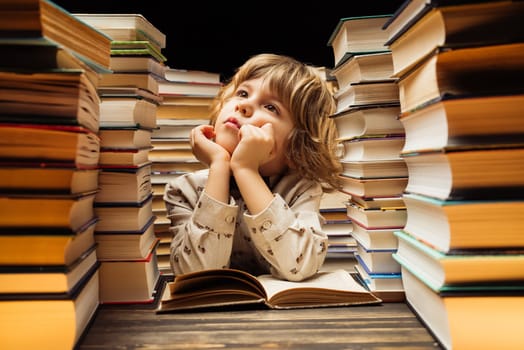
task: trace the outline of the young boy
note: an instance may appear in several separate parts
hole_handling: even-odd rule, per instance
[[[290,57],[271,54],[260,54],[249,59],[223,88],[217,97],[212,113],[212,124],[195,127],[190,136],[191,145],[196,158],[207,165],[208,169],[182,175],[167,184],[164,197],[173,235],[170,260],[175,275],[203,269],[230,267],[247,271],[254,274],[270,273],[282,279],[299,281],[314,275],[323,264],[327,251],[327,235],[321,231],[320,201],[323,192],[338,188],[339,163],[336,154],[336,128],[329,116],[335,112],[335,102],[327,86],[315,69]]]

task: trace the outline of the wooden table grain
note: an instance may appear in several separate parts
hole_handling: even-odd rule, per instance
[[[376,350],[393,349],[440,349],[438,344],[405,303],[384,303],[380,305],[288,310],[250,310],[216,311],[163,314],[156,314],[154,309],[127,306],[123,307],[101,305],[90,327],[77,346],[77,350],[124,349],[162,350],[179,349],[291,349],[303,350],[366,349]]]

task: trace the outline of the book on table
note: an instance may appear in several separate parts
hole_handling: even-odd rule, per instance
[[[60,46],[72,51],[79,57],[94,67],[103,70],[108,70],[109,66],[111,43],[111,38],[97,29],[76,17],[54,2],[47,0],[27,0],[22,7],[17,1],[3,1],[0,5],[0,44],[34,44]]]
[[[384,303],[391,302],[405,302],[405,295],[402,283],[401,273],[373,273],[368,270],[366,266],[359,263],[354,265],[354,269],[357,275],[371,292],[381,299]]]
[[[18,124],[0,123],[0,157],[3,161],[10,162],[33,162],[37,159],[50,165],[61,165],[74,163],[76,167],[83,168],[92,168],[98,165],[100,149],[100,141],[98,135],[88,129],[76,126],[41,124]]]
[[[98,190],[98,185],[99,169],[94,168],[88,169],[77,168],[74,164],[64,164],[61,166],[57,164],[49,165],[45,163],[33,163],[0,161],[0,191],[3,193],[14,193],[19,192],[69,194],[77,194]]]
[[[381,80],[357,83],[352,83],[344,87],[342,87],[333,94],[337,105],[336,114],[350,108],[358,106],[395,103],[399,103],[399,89],[396,82],[396,79],[389,79],[387,80]]]
[[[518,82],[524,75],[524,42],[452,49],[440,47],[424,58],[420,63],[400,77],[398,82],[399,98],[402,113],[416,109],[432,101],[448,95],[452,96],[475,95],[496,95],[522,93],[522,87]]]
[[[160,51],[166,47],[166,35],[157,27],[146,18],[143,14],[135,13],[73,13],[74,16],[87,23],[111,37],[112,41],[149,41],[156,49]]]
[[[18,123],[81,126],[95,133],[99,130],[100,99],[97,93],[96,87],[89,79],[84,70],[75,69],[54,71],[49,70],[25,72],[15,71],[0,71],[0,90],[2,94],[2,101],[0,102],[1,122],[14,124]]]
[[[399,119],[405,130],[405,143],[403,148],[404,152],[428,149],[434,149],[465,146],[469,144],[484,145],[511,143],[521,140],[524,133],[524,121],[521,117],[521,112],[524,106],[524,94],[512,94],[508,95],[468,96],[460,96],[456,98],[443,97],[436,100],[412,111],[401,114]]]
[[[70,265],[84,252],[95,244],[94,233],[95,226],[98,219],[93,216],[76,230],[68,229],[59,230],[52,228],[40,227],[36,226],[32,228],[20,227],[21,228],[0,226],[0,265],[10,266],[39,265]]]
[[[480,286],[477,291],[465,291],[458,288],[453,291],[441,292],[431,289],[420,276],[415,275],[406,268],[402,267],[402,278],[407,304],[444,349],[521,349],[524,345],[524,339],[520,320],[524,311],[524,288],[520,282],[504,286]]]
[[[108,258],[100,259],[100,270],[99,274],[100,282],[99,291],[101,304],[148,304],[153,303],[160,292],[159,288],[160,278],[156,254],[156,248],[158,244],[157,238],[149,248],[147,256],[143,258],[121,259]]]
[[[455,286],[466,290],[470,288],[476,289],[483,284],[489,284],[494,285],[498,283],[518,281],[524,281],[524,249],[518,247],[507,249],[467,249],[457,250],[446,253],[440,251],[404,231],[396,231],[395,234],[398,238],[398,248],[393,256],[399,263],[423,278],[430,287],[435,290],[444,291]]]
[[[52,344],[53,349],[73,349],[87,329],[99,306],[99,268],[90,270],[70,293],[43,293],[27,295],[17,294],[0,295],[0,324],[2,324],[2,337],[0,343],[4,349],[38,348],[47,345]],[[27,325],[31,325],[31,337],[27,333]],[[31,279],[26,279],[24,283],[32,283]]]
[[[335,77],[339,88],[344,87],[352,83],[356,83],[379,80],[390,79],[393,74],[393,67],[392,54],[389,52],[366,53],[353,55],[340,62],[335,68],[333,68],[330,74]]]
[[[404,135],[404,126],[398,119],[400,112],[400,106],[398,102],[395,103],[358,106],[352,107],[332,115],[331,117],[334,121],[336,125],[339,140],[344,140],[367,136],[381,136]]]
[[[520,233],[524,227],[524,223],[522,219],[524,211],[524,202],[521,196],[513,200],[490,199],[464,200],[442,200],[406,192],[403,196],[409,214],[403,230],[410,234],[427,243],[439,251],[446,252],[463,249],[507,249],[524,246],[524,237]],[[496,237],[493,231],[496,227]]]
[[[158,313],[221,307],[248,306],[256,306],[274,309],[282,309],[381,304],[381,300],[368,291],[352,277],[350,273],[342,269],[331,271],[320,272],[308,279],[298,282],[283,280],[268,275],[254,276],[244,271],[233,269],[210,269],[175,276],[175,280],[167,284],[157,310]]]
[[[524,187],[524,148],[522,144],[502,147],[502,145],[493,144],[490,148],[472,146],[449,148],[417,152],[401,153],[408,168],[409,178],[406,187],[406,192],[416,193],[442,199],[481,198],[505,197],[510,198],[521,198]]]
[[[153,129],[157,127],[156,118],[156,114],[158,105],[146,99],[139,98],[135,96],[126,96],[104,97],[101,98],[100,111],[100,125],[101,129],[112,127],[137,127],[147,129]]]
[[[387,33],[381,29],[391,15],[385,14],[383,15],[344,17],[340,18],[328,39],[327,46],[332,48],[334,59],[334,65],[335,67],[347,57],[357,54],[388,51],[390,50],[384,45],[387,38]]]
[[[446,1],[444,6],[439,6],[439,2],[430,1],[429,6],[437,4],[422,16],[417,18],[413,23],[390,38],[385,43],[392,53],[394,71],[394,75],[401,75],[415,65],[423,58],[438,47],[446,47],[457,48],[464,47],[489,46],[503,43],[520,42],[524,39],[524,29],[519,25],[524,11],[524,3],[517,1],[476,1],[466,4],[462,1],[454,2]],[[468,69],[469,63],[464,65],[458,65],[462,68]]]

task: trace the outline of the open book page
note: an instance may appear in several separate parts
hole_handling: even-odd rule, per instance
[[[257,277],[264,287],[267,295],[268,303],[274,308],[286,308],[330,306],[341,305],[366,304],[379,303],[382,301],[371,293],[361,285],[344,269],[339,269],[329,272],[320,272],[308,279],[298,282],[287,281],[278,279],[269,275],[262,275]]]

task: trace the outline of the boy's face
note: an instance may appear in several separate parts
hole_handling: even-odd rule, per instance
[[[239,131],[243,124],[249,124],[260,128],[267,123],[271,124],[273,128],[274,140],[273,159],[262,165],[259,170],[263,176],[270,176],[279,174],[289,165],[284,157],[288,137],[294,126],[294,122],[291,114],[277,96],[270,91],[266,84],[264,84],[262,78],[256,79],[243,82],[236,90],[231,98],[225,102],[215,122],[215,142],[224,147],[231,155],[239,142]]]

